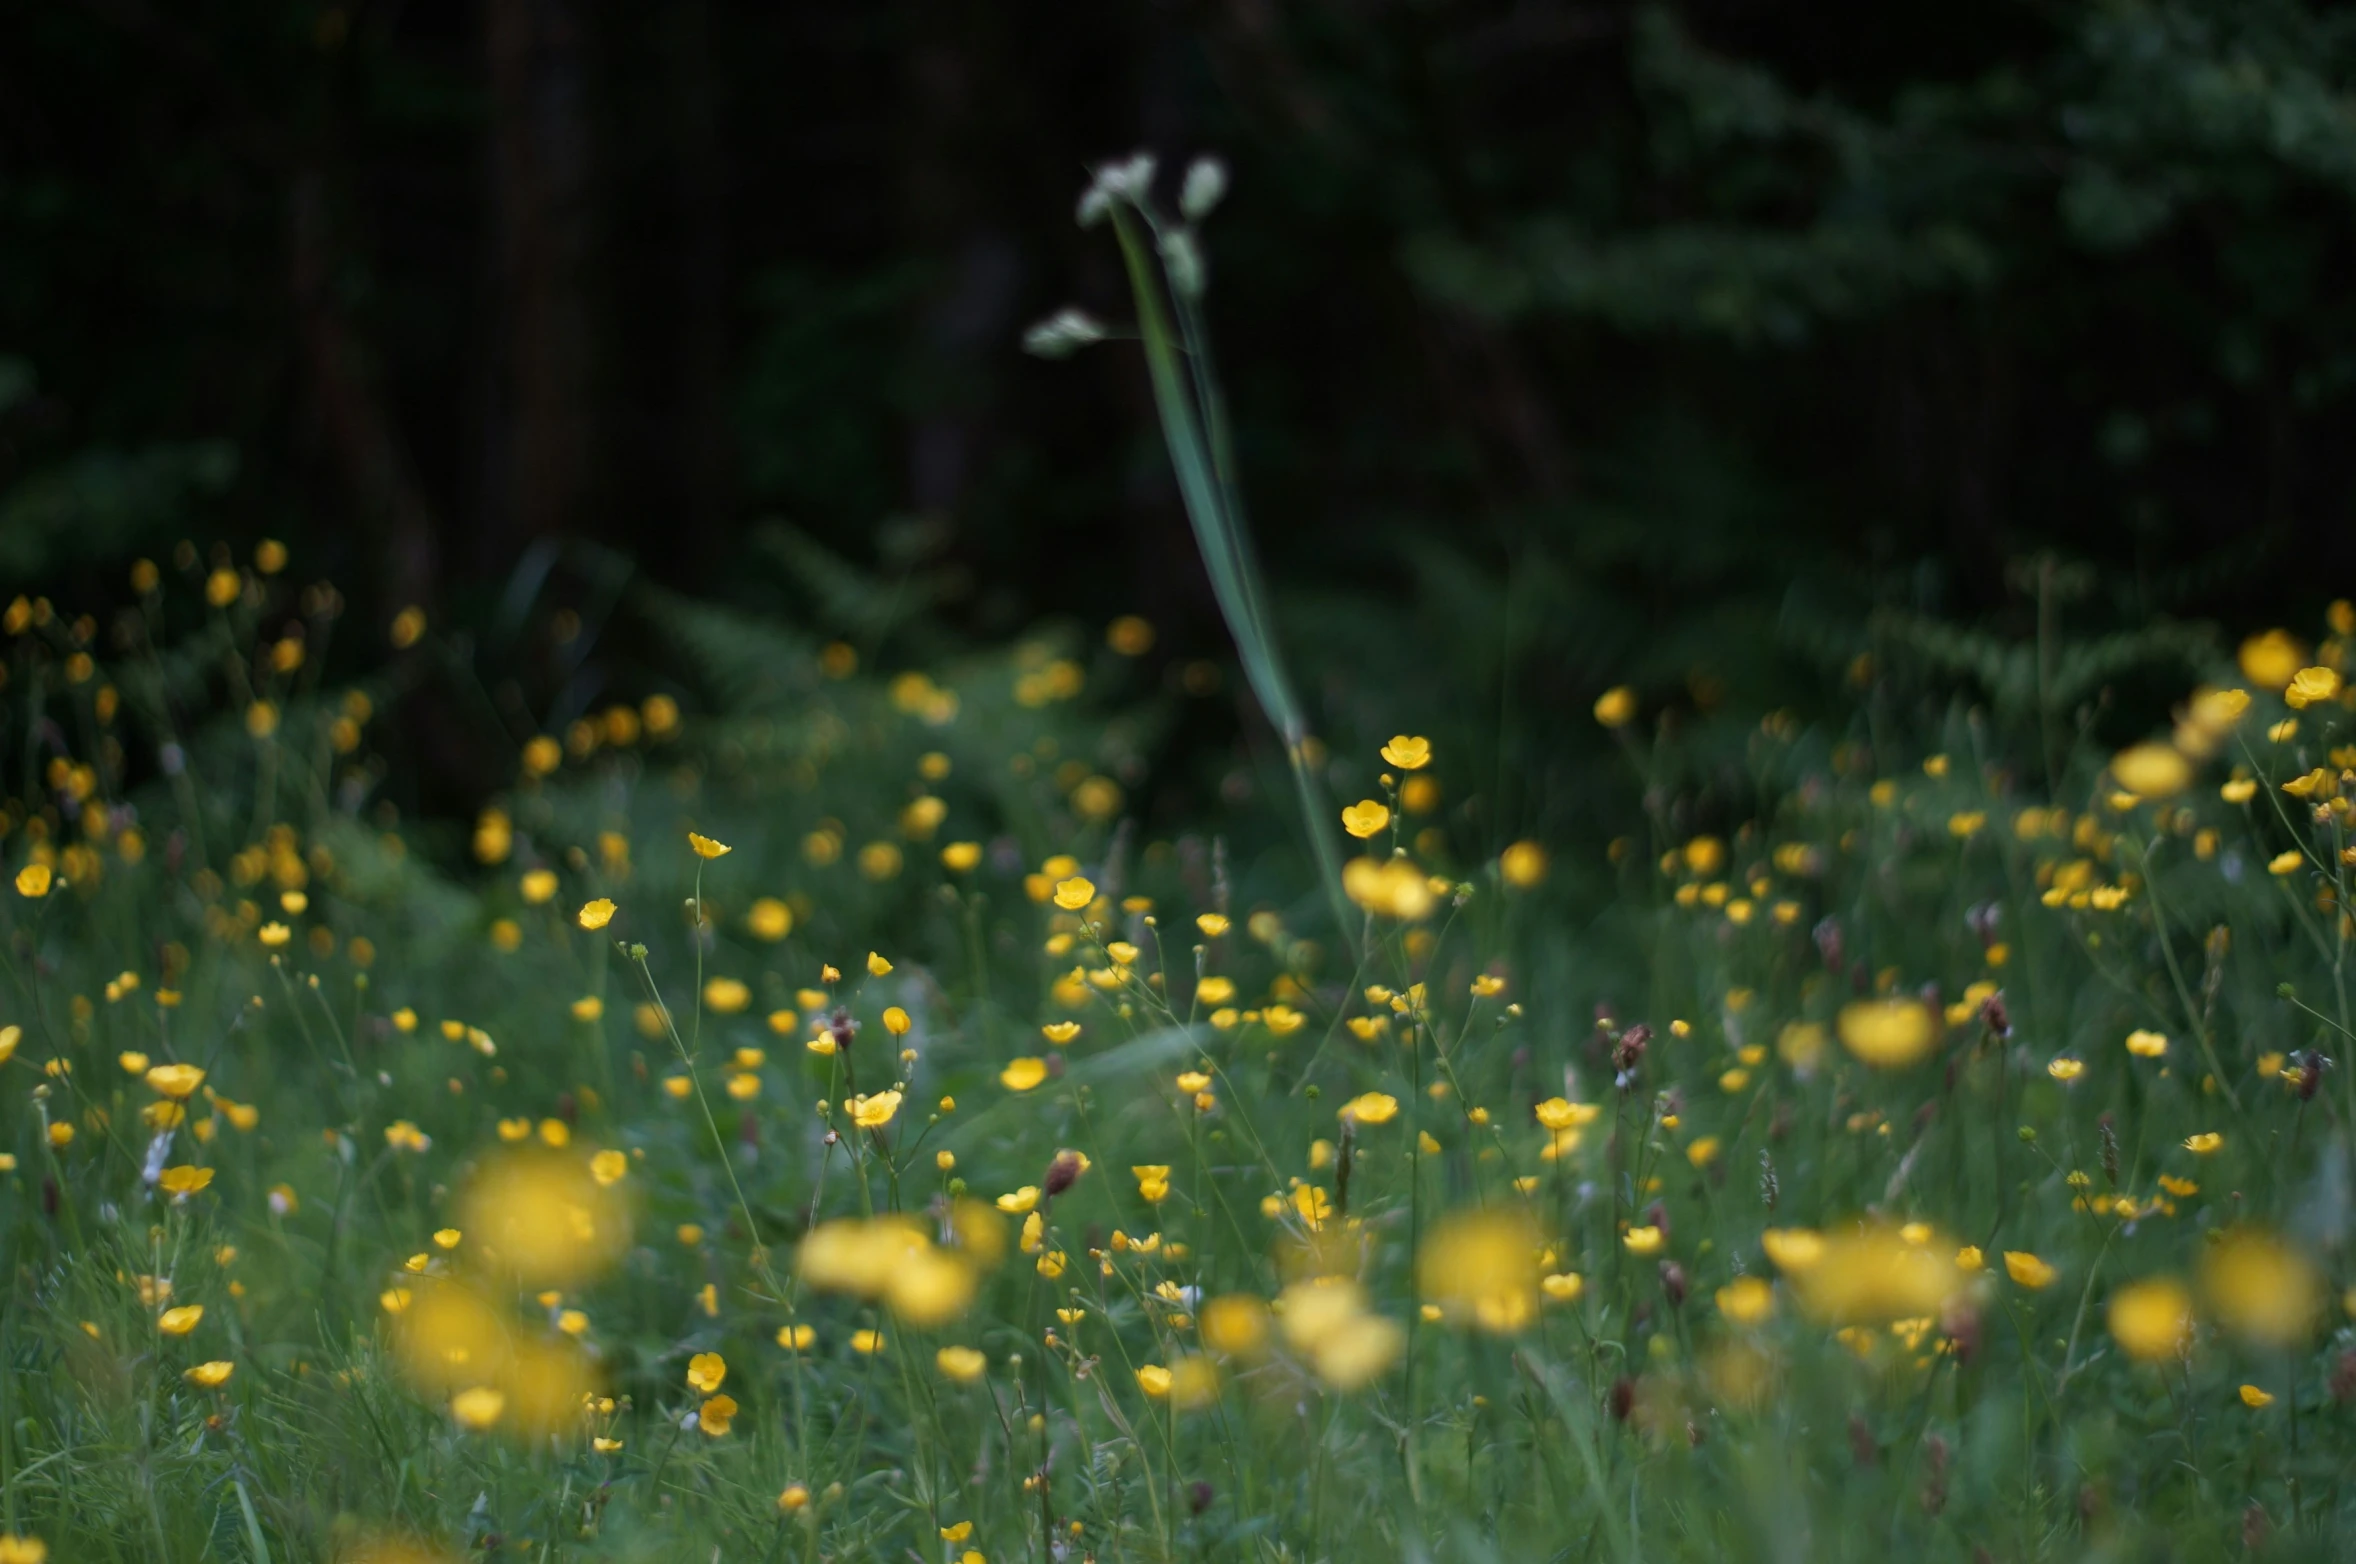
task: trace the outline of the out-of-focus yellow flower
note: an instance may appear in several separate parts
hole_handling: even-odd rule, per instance
[[[1358,857],[1345,864],[1343,874],[1344,889],[1350,900],[1367,912],[1400,921],[1415,922],[1429,916],[1437,901],[1425,875],[1406,859]]]
[[[2110,1333],[2126,1354],[2140,1361],[2154,1362],[2179,1358],[2191,1349],[2194,1305],[2189,1291],[2174,1278],[2158,1277],[2127,1284],[2113,1292],[2106,1312]]]
[[[1829,1235],[1789,1229],[1762,1237],[1769,1257],[1780,1267],[1802,1312],[1825,1324],[1867,1325],[1940,1314],[1946,1301],[1961,1289],[1961,1276],[1952,1259],[1935,1245],[1910,1243],[1895,1230],[1874,1226]]]
[[[2243,676],[2253,684],[2266,689],[2285,689],[2307,661],[2307,645],[2286,631],[2276,627],[2246,639],[2239,648],[2238,663]]]
[[[1001,1083],[1011,1091],[1026,1092],[1036,1087],[1046,1079],[1049,1073],[1046,1061],[1033,1057],[1018,1057],[1007,1064],[1000,1073]]]
[[[2056,1268],[2032,1252],[2020,1251],[2005,1251],[2003,1257],[2007,1273],[2016,1284],[2031,1290],[2041,1290],[2051,1285],[2059,1275]]]
[[[968,1346],[952,1345],[943,1347],[936,1353],[936,1365],[944,1377],[958,1384],[970,1384],[980,1379],[986,1371],[988,1361],[981,1352]]]
[[[2155,799],[2175,796],[2189,787],[2193,774],[2192,763],[2175,748],[2166,744],[2148,742],[2129,747],[2115,755],[2111,763],[2111,772],[2121,788],[2142,798]]]
[[[1426,1301],[1438,1306],[1446,1318],[1498,1334],[1521,1331],[1536,1320],[1539,1297],[1538,1235],[1531,1221],[1520,1212],[1489,1211],[1456,1216],[1444,1221],[1421,1246],[1416,1261],[1419,1290]]]
[[[235,1366],[233,1362],[216,1360],[196,1365],[185,1371],[183,1377],[190,1383],[206,1389],[218,1388],[227,1382],[233,1374]]]
[[[2139,1029],[2129,1033],[2124,1044],[2128,1052],[2139,1057],[2158,1058],[2165,1056],[2169,1042],[2165,1035],[2155,1031]]]
[[[1768,1318],[1774,1311],[1775,1299],[1772,1285],[1758,1276],[1741,1276],[1716,1291],[1715,1300],[1719,1312],[1733,1322],[1743,1325],[1754,1325]]]
[[[1363,1387],[1388,1370],[1404,1346],[1404,1331],[1395,1322],[1367,1310],[1363,1290],[1346,1278],[1322,1277],[1289,1285],[1279,1299],[1284,1338],[1328,1387],[1345,1393]]]
[[[627,1249],[630,1233],[629,1211],[617,1192],[601,1184],[582,1161],[550,1152],[525,1151],[506,1154],[486,1164],[459,1198],[460,1226],[476,1235],[482,1259],[530,1285],[564,1286],[603,1272]]]
[[[1593,714],[1597,722],[1608,729],[1618,729],[1633,721],[1639,710],[1638,698],[1632,688],[1624,685],[1607,690],[1594,704]]]
[[[461,1391],[452,1397],[450,1408],[452,1416],[461,1428],[471,1432],[487,1431],[499,1422],[506,1409],[506,1396],[494,1387],[475,1386]]]
[[[1371,1090],[1347,1102],[1338,1111],[1338,1116],[1345,1122],[1368,1125],[1380,1125],[1388,1122],[1396,1116],[1398,1109],[1397,1099],[1387,1094]]]
[[[1197,1328],[1203,1343],[1213,1351],[1232,1357],[1254,1357],[1263,1350],[1267,1341],[1269,1316],[1267,1307],[1261,1299],[1244,1294],[1217,1297],[1204,1304],[1198,1315]]]
[[[2201,1288],[2217,1321],[2236,1334],[2259,1344],[2287,1349],[2303,1344],[2313,1329],[2322,1307],[2323,1289],[2319,1273],[2303,1254],[2274,1236],[2251,1228],[2231,1231],[2204,1249],[2200,1272]]]
[[[202,1320],[206,1309],[203,1305],[185,1305],[165,1310],[158,1318],[157,1327],[162,1334],[173,1336],[184,1336],[192,1332]]]
[[[1533,889],[1546,879],[1549,867],[1549,857],[1544,846],[1534,840],[1521,840],[1510,845],[1500,854],[1499,865],[1500,877],[1508,887],[1519,890]]]
[[[1914,999],[1855,1000],[1841,1009],[1835,1027],[1843,1045],[1860,1060],[1876,1068],[1895,1069],[1917,1064],[1931,1052],[1938,1035],[1938,1020],[1926,1005]]]
[[[2206,1156],[2212,1154],[2222,1147],[2223,1136],[2217,1132],[2203,1132],[2186,1137],[2182,1143],[2186,1150],[2196,1155]]]
[[[2254,1409],[2261,1409],[2272,1404],[2276,1399],[2274,1395],[2252,1384],[2244,1383],[2239,1387],[2238,1394],[2240,1400],[2247,1407]]]

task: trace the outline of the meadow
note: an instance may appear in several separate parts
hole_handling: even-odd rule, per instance
[[[2356,607],[2219,646],[2138,743],[2112,747],[2065,711],[2027,739],[1966,695],[1896,698],[1888,648],[1865,647],[1826,711],[1701,711],[1685,692],[1616,685],[1542,719],[1591,734],[1644,826],[1601,847],[1501,833],[1482,760],[1436,739],[1430,710],[1315,723],[1292,685],[1252,560],[1189,247],[1217,174],[1160,213],[1134,165],[1115,165],[1082,204],[1123,246],[1168,450],[1268,736],[1258,785],[1220,822],[1146,824],[1135,810],[1155,627],[1112,604],[1077,606],[1068,625],[934,665],[875,668],[852,640],[648,595],[699,674],[518,737],[511,781],[461,828],[391,807],[401,743],[385,714],[466,652],[420,610],[364,625],[282,545],[198,545],[130,563],[108,616],[32,596],[8,605],[0,1093],[0,1560],[695,1560],[2227,1558],[2343,1556],[2356,1355],[2348,1258],[2356,783]],[[1077,349],[1103,329],[1059,316],[1034,345]]]

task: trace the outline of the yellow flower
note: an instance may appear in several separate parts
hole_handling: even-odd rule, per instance
[[[506,1396],[500,1391],[492,1387],[478,1386],[461,1391],[452,1398],[450,1408],[453,1417],[462,1429],[477,1432],[487,1430],[499,1421],[506,1408]]]
[[[144,1079],[149,1088],[162,1097],[176,1101],[183,1101],[192,1096],[204,1080],[206,1072],[198,1067],[182,1063],[154,1066],[147,1071]]]
[[[1535,840],[1521,840],[1510,845],[1500,854],[1499,865],[1500,876],[1508,887],[1525,890],[1534,888],[1544,881],[1548,873],[1549,859],[1545,848]]]
[[[2146,1058],[2161,1058],[2167,1052],[2168,1040],[2164,1034],[2144,1029],[2139,1029],[2129,1033],[2124,1045],[2131,1054]]]
[[[432,1236],[434,1244],[445,1251],[453,1249],[462,1241],[462,1231],[456,1228],[444,1228],[435,1231]]]
[[[288,944],[293,933],[285,924],[273,921],[262,925],[257,932],[259,942],[266,948],[276,949]]]
[[[727,1015],[742,1012],[749,1003],[751,995],[748,985],[732,977],[715,977],[707,981],[703,993],[703,998],[708,1009],[717,1014]]]
[[[815,1328],[808,1324],[788,1324],[779,1328],[775,1338],[778,1345],[789,1350],[807,1350],[815,1343]]]
[[[2228,1234],[2204,1250],[2201,1267],[2201,1287],[2217,1320],[2235,1333],[2260,1344],[2287,1349],[2302,1344],[2313,1329],[2323,1299],[2321,1278],[2303,1254],[2270,1235],[2245,1228]]]
[[[1978,1246],[1966,1245],[1959,1248],[1955,1256],[1955,1265],[1961,1271],[1968,1273],[1976,1273],[1984,1267],[1984,1255]]]
[[[968,1384],[980,1379],[987,1369],[987,1361],[983,1353],[969,1346],[952,1345],[943,1347],[936,1353],[936,1365],[944,1377],[960,1384]]]
[[[595,995],[587,995],[571,1002],[570,1013],[575,1019],[584,1023],[592,1023],[600,1019],[603,1013],[602,999]]]
[[[999,1210],[1011,1214],[1021,1215],[1031,1212],[1036,1208],[1041,1193],[1037,1186],[1026,1185],[1013,1192],[997,1197],[995,1204]]]
[[[698,1428],[707,1436],[716,1438],[724,1436],[730,1431],[732,1420],[740,1408],[734,1399],[726,1395],[716,1395],[705,1400],[698,1409]]]
[[[2082,1075],[2085,1067],[2082,1060],[2068,1057],[2058,1057],[2049,1062],[2047,1069],[2050,1076],[2059,1081],[2066,1083],[2074,1081]]]
[[[1230,927],[1230,920],[1225,916],[1215,913],[1205,913],[1197,916],[1195,921],[1199,931],[1207,938],[1217,938],[1224,935]]]
[[[558,888],[558,879],[554,873],[543,867],[526,872],[520,882],[520,890],[525,902],[536,905],[546,903],[553,898]]]
[[[900,1106],[903,1094],[896,1090],[889,1090],[870,1096],[854,1096],[849,1105],[855,1124],[860,1128],[879,1129],[889,1124]]]
[[[208,1187],[214,1176],[213,1168],[184,1165],[165,1169],[160,1176],[160,1185],[166,1193],[176,1196],[183,1196],[199,1192]]]
[[[1044,1025],[1041,1029],[1043,1037],[1049,1042],[1057,1046],[1067,1045],[1079,1036],[1082,1029],[1078,1022],[1065,1021]]]
[[[1338,1117],[1347,1122],[1371,1125],[1388,1123],[1398,1112],[1398,1104],[1395,1098],[1387,1094],[1369,1091],[1344,1104],[1338,1111]]]
[[[947,1526],[938,1528],[940,1537],[944,1541],[953,1543],[962,1542],[971,1536],[973,1529],[973,1522],[969,1519]]]
[[[1429,764],[1431,757],[1431,747],[1427,739],[1419,736],[1395,735],[1380,751],[1382,758],[1391,765],[1407,771],[1419,770]]]
[[[757,938],[771,942],[783,939],[791,932],[794,921],[791,909],[785,902],[775,897],[762,897],[753,904],[747,919],[747,928]]]
[[[863,1329],[853,1333],[850,1339],[854,1350],[864,1355],[872,1355],[881,1351],[886,1343],[885,1334],[879,1330]]]
[[[1390,821],[1390,812],[1386,806],[1374,800],[1363,800],[1342,810],[1341,818],[1347,832],[1356,838],[1367,839],[1380,832]]]
[[[2272,1404],[2276,1399],[2274,1395],[2254,1385],[2245,1383],[2239,1387],[2238,1395],[2244,1405],[2253,1409],[2260,1409]]]
[[[1302,1028],[1308,1020],[1306,1015],[1283,1003],[1269,1004],[1261,1013],[1261,1020],[1270,1032],[1280,1037],[1288,1036]]]
[[[2123,789],[2142,798],[2153,799],[2174,796],[2189,787],[2192,777],[2192,763],[2174,747],[2159,743],[2144,743],[2129,747],[2114,756],[2111,766],[2112,775]]]
[[[2054,1267],[2033,1253],[2022,1251],[2006,1251],[2003,1256],[2007,1273],[2015,1283],[2032,1290],[2039,1290],[2051,1285],[2059,1273]]]
[[[2250,637],[2239,647],[2238,662],[2243,675],[2254,685],[2281,690],[2292,681],[2307,660],[2306,644],[2278,627]]]
[[[189,1382],[205,1389],[215,1389],[226,1383],[233,1373],[235,1366],[233,1362],[216,1360],[196,1365],[185,1371],[183,1377]]]
[[[1657,1225],[1632,1226],[1624,1235],[1623,1242],[1629,1253],[1639,1256],[1650,1256],[1660,1252],[1664,1244],[1664,1236]]]
[[[2173,1278],[2157,1277],[2127,1284],[2113,1292],[2107,1314],[2110,1333],[2129,1356],[2141,1361],[2162,1361],[2179,1357],[2190,1348],[2194,1305],[2189,1291]]]
[[[1033,1089],[1046,1079],[1049,1072],[1045,1060],[1033,1057],[1019,1057],[1009,1062],[1000,1074],[1001,1083],[1011,1091],[1024,1092]]]
[[[716,840],[691,831],[688,835],[689,846],[698,857],[707,860],[714,860],[732,851],[731,847]]]
[[[866,957],[866,968],[871,975],[879,978],[891,974],[894,965],[878,953],[871,950]]]
[[[201,1321],[205,1312],[204,1305],[186,1305],[165,1310],[157,1321],[157,1327],[163,1334],[173,1336],[185,1336],[194,1330]]]
[[[2283,851],[2268,862],[2268,873],[2277,876],[2286,876],[2297,872],[2302,862],[2302,855],[2297,849]]]
[[[1937,1019],[1926,1005],[1911,999],[1857,1000],[1842,1008],[1835,1025],[1841,1041],[1857,1058],[1876,1068],[1897,1069],[1917,1063],[1931,1052],[1938,1033]]]
[[[1565,1304],[1576,1301],[1584,1289],[1583,1277],[1577,1273],[1554,1273],[1541,1277],[1540,1289],[1551,1303]]]
[[[30,900],[45,897],[51,889],[54,873],[46,863],[32,863],[19,871],[15,878],[15,886],[20,895]]]
[[[717,1391],[727,1375],[727,1366],[722,1355],[715,1353],[702,1353],[691,1357],[686,1370],[686,1383],[706,1396]]]
[[[2196,1155],[2210,1155],[2222,1146],[2222,1135],[2217,1132],[2203,1132],[2186,1137],[2182,1143],[2185,1149]]]
[[[1079,876],[1073,876],[1054,883],[1053,899],[1056,906],[1067,911],[1082,911],[1092,904],[1096,895],[1096,887],[1090,880]]]
[[[593,931],[603,929],[610,923],[617,909],[614,902],[607,898],[597,898],[583,905],[577,915],[577,922],[582,929]]]
[[[1719,1312],[1738,1325],[1754,1325],[1773,1314],[1775,1303],[1773,1287],[1758,1276],[1741,1276],[1716,1291],[1715,1300]]]
[[[1160,1365],[1146,1364],[1137,1369],[1136,1378],[1141,1391],[1150,1398],[1159,1399],[1166,1398],[1170,1392],[1172,1377],[1170,1370]]]
[[[2285,703],[2296,710],[2333,699],[2340,692],[2341,680],[2337,671],[2327,667],[2314,666],[2300,669],[2288,683],[2283,696]]]
[[[1608,690],[1594,703],[1593,714],[1597,722],[1608,729],[1615,729],[1625,726],[1634,719],[1638,712],[1638,701],[1634,691],[1624,684]]]
[[[1719,1138],[1714,1136],[1702,1136],[1694,1140],[1686,1149],[1686,1157],[1690,1164],[1697,1169],[1706,1167],[1716,1159],[1722,1146]]]
[[[782,1490],[776,1502],[780,1512],[790,1514],[798,1512],[808,1505],[810,1496],[806,1485],[795,1483]]]
[[[629,1166],[627,1157],[621,1150],[606,1149],[598,1152],[591,1158],[590,1167],[593,1178],[601,1185],[609,1186],[618,1182],[626,1176]]]

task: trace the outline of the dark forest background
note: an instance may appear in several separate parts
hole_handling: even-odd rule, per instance
[[[1047,363],[1020,352],[1023,328],[1066,303],[1126,315],[1116,253],[1072,216],[1092,161],[1148,148],[1170,181],[1199,152],[1228,162],[1233,194],[1206,226],[1213,320],[1278,613],[1320,699],[1365,721],[1570,727],[1604,686],[1633,679],[1654,707],[1805,700],[1891,647],[2003,704],[2024,638],[2085,637],[2082,675],[2056,702],[2280,618],[2303,626],[2356,576],[2356,11],[2289,0],[1697,0],[1665,6],[1517,0],[1129,0],[1107,4],[550,0],[337,4],[273,0],[0,0],[0,591],[119,601],[132,556],[282,537],[304,579],[332,578],[357,625],[337,656],[382,657],[382,625],[406,602],[480,635],[487,676],[547,730],[598,699],[684,678],[651,621],[613,612],[626,583],[651,583],[823,635],[858,632],[875,666],[1133,611],[1155,620],[1164,672],[1226,650],[1127,344]],[[453,791],[508,773],[512,753],[459,734],[433,748]],[[840,567],[908,610],[850,626],[810,573]],[[587,664],[537,632],[571,615],[611,628]],[[1172,744],[1233,729],[1216,711],[1178,725]]]

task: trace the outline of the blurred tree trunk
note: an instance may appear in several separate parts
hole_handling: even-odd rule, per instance
[[[572,0],[487,0],[485,11],[488,74],[492,268],[483,522],[474,552],[479,567],[498,569],[528,540],[587,532],[591,482],[593,347],[588,299],[591,229],[586,50],[578,7]]]
[[[719,72],[716,67],[713,8],[708,0],[676,0],[666,13],[666,78],[675,202],[671,215],[674,236],[667,290],[671,321],[666,368],[671,381],[661,514],[671,518],[661,524],[712,551],[700,563],[714,565],[730,507],[732,450],[727,413],[729,290],[727,202],[728,184]],[[641,545],[650,552],[660,544],[649,534]]]

